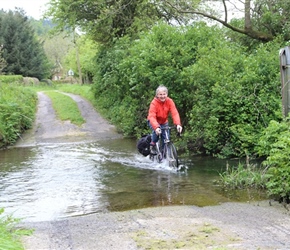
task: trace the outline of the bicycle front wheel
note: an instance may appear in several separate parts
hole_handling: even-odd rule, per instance
[[[171,142],[170,141],[167,145],[166,154],[166,158],[168,161],[170,167],[175,168],[177,169],[179,165],[178,157],[176,148],[175,147],[173,143]]]

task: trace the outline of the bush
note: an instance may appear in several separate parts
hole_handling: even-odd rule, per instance
[[[16,141],[24,130],[31,128],[34,120],[37,102],[37,98],[36,93],[24,87],[18,86],[14,84],[0,84],[0,143],[0,147],[8,146],[16,142]]]
[[[200,46],[198,53],[200,58],[191,68],[191,73],[195,89],[192,95],[196,102],[192,105],[192,109],[188,114],[190,127],[186,135],[187,139],[191,142],[188,146],[195,146],[196,143],[201,141],[206,153],[221,157],[242,157],[246,155],[255,155],[255,146],[261,133],[271,120],[282,120],[280,92],[279,64],[277,54],[279,50],[279,42],[270,43],[260,46],[255,53],[248,54],[240,47],[223,42],[212,48],[208,46]]]
[[[289,162],[290,154],[290,125],[288,119],[281,122],[271,121],[270,125],[265,129],[261,138],[258,144],[258,149],[259,154],[266,157],[266,160],[262,164],[268,168],[267,175],[268,181],[266,186],[268,191],[269,195],[275,198],[285,200],[289,200],[290,194],[290,160]]]
[[[219,29],[206,27],[206,25],[201,23],[194,27],[182,28],[171,27],[167,25],[160,24],[153,28],[151,32],[143,34],[140,39],[132,42],[125,37],[117,41],[113,48],[103,48],[99,51],[93,89],[98,106],[106,112],[108,118],[114,120],[117,113],[118,115],[118,125],[126,134],[138,137],[148,131],[146,120],[149,105],[155,94],[156,88],[160,85],[164,85],[168,87],[169,91],[169,96],[173,98],[180,113],[182,120],[186,126],[187,115],[195,101],[193,78],[189,76],[187,69],[196,62],[196,52],[200,44],[207,44],[219,40],[220,34]],[[125,110],[129,107],[134,110],[132,124],[128,127],[127,112],[116,113],[119,108]]]
[[[195,23],[193,27],[179,28],[161,24],[154,27],[151,31],[140,36],[140,40],[132,41],[125,37],[116,41],[112,48],[101,48],[98,55],[93,88],[97,105],[125,134],[137,137],[148,132],[146,120],[149,104],[154,96],[157,86],[163,84],[169,88],[169,96],[173,98],[180,113],[184,128],[183,145],[193,153],[204,153],[221,157],[242,157],[246,155],[255,155],[255,147],[261,133],[271,120],[281,120],[282,116],[281,110],[279,64],[277,55],[280,47],[279,41],[262,44],[252,53],[241,47],[226,40],[223,30],[217,27],[209,27],[202,23]],[[133,112],[128,115],[127,109]]]

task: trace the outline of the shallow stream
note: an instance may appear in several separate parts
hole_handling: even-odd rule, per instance
[[[239,201],[244,202],[262,199],[266,198],[262,194],[245,191],[226,192],[214,182],[219,178],[219,173],[225,169],[227,161],[204,157],[180,158],[183,170],[179,172],[174,171],[162,164],[153,163],[148,159],[137,153],[135,146],[136,142],[129,139],[115,139],[90,143],[44,144],[35,147],[18,147],[0,151],[0,206],[5,208],[5,213],[10,214],[27,221],[43,221],[59,219],[65,217],[112,211],[120,211],[154,206],[177,205],[194,205],[199,206],[214,205],[229,201]],[[233,161],[229,165],[235,165],[238,163]]]

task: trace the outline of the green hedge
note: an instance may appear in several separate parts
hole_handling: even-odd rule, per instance
[[[282,120],[280,87],[279,62],[278,54],[281,44],[278,40],[265,44],[261,44],[250,53],[247,49],[227,39],[223,29],[216,27],[208,27],[202,22],[191,27],[182,28],[159,24],[149,32],[142,35],[139,40],[133,41],[125,37],[117,41],[113,47],[100,49],[96,63],[96,71],[93,89],[98,106],[105,111],[106,116],[126,134],[138,137],[148,131],[146,120],[149,105],[155,93],[155,89],[162,84],[169,88],[169,96],[173,98],[180,113],[184,128],[183,138],[178,145],[193,154],[204,153],[221,157],[241,157],[245,155],[255,155],[255,145],[261,134],[271,120]]]
[[[22,83],[23,81],[23,76],[19,75],[0,75],[0,84],[5,83]]]
[[[0,147],[4,147],[15,143],[23,131],[31,127],[34,120],[37,102],[37,97],[36,93],[29,89],[15,84],[6,84],[2,83],[0,86]]]

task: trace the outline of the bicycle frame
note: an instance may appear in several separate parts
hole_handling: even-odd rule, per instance
[[[163,133],[161,135],[163,134],[165,136],[160,136],[159,140],[156,144],[156,154],[150,154],[150,159],[154,161],[156,160],[160,164],[165,158],[168,162],[170,167],[177,168],[178,168],[179,163],[176,149],[174,145],[170,140],[170,129],[173,127],[167,126],[161,129]]]

